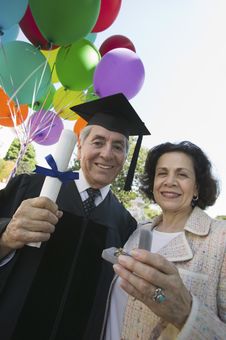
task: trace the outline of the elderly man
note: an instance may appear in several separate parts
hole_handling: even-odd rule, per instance
[[[107,247],[121,247],[136,227],[136,221],[120,203],[110,190],[110,185],[119,173],[126,159],[129,135],[146,135],[150,133],[126,98],[121,94],[110,96],[71,108],[88,121],[88,124],[81,133],[78,148],[78,156],[81,166],[78,180],[62,185],[56,204],[46,197],[38,197],[45,177],[37,174],[19,176],[13,179],[4,190],[0,191],[0,260],[0,318],[1,340],[29,339],[36,340],[55,339],[60,340],[79,339],[99,339],[108,289],[113,275],[112,267],[100,259],[102,250]],[[28,247],[30,242],[43,242],[40,248]]]

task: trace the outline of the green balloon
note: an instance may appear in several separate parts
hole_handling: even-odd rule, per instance
[[[91,31],[95,24],[99,15],[101,0],[29,0],[29,4],[31,9],[32,14],[39,29],[45,38],[51,43],[62,46],[70,44],[86,36]]]
[[[21,41],[12,41],[4,45],[4,48],[0,49],[0,84],[9,96],[13,96],[13,100],[18,99],[19,104],[27,103],[31,103],[34,93],[36,101],[43,96],[50,85],[51,75],[51,71],[46,59],[40,51],[31,44]],[[13,95],[17,92],[15,96]]]
[[[95,93],[93,85],[91,86],[90,86],[85,94],[85,100],[86,102],[91,101],[98,99],[99,99],[99,96]]]
[[[101,56],[98,50],[92,43],[85,39],[82,39],[69,46],[65,47],[61,47],[58,52],[56,60],[56,70],[59,80],[66,89],[78,91],[83,90],[89,87],[93,82],[93,77],[95,69],[101,58]]]
[[[56,89],[53,84],[51,84],[44,96],[38,100],[34,102],[33,109],[36,111],[45,109],[43,110],[45,110],[49,111],[53,106],[53,99],[56,92]]]

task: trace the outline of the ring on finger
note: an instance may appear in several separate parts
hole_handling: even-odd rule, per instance
[[[157,287],[154,292],[153,297],[152,295],[152,300],[157,303],[161,303],[165,301],[166,299],[166,297],[164,293],[163,292],[162,288],[158,287]]]

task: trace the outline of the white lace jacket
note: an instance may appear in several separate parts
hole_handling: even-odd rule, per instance
[[[211,218],[202,210],[196,207],[191,214],[184,228],[185,232],[174,239],[159,251],[159,254],[163,255],[170,261],[174,262],[178,269],[184,283],[193,296],[192,310],[182,330],[180,331],[170,324],[166,324],[162,323],[160,318],[155,315],[143,304],[139,301],[129,298],[125,314],[121,340],[141,340],[158,339],[171,340],[175,339],[186,340],[226,340],[226,221],[219,221]],[[137,246],[139,238],[139,230],[136,230],[129,239],[125,247],[128,251]],[[140,227],[153,229],[161,221],[161,216],[153,220],[153,222]]]

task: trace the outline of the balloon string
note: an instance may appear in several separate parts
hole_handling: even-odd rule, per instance
[[[26,78],[17,89],[13,94],[11,97],[11,99],[13,99],[21,89],[32,76],[44,65],[42,64],[45,64],[45,62],[41,64],[29,74],[30,75],[26,77]]]
[[[16,162],[12,171],[11,172],[11,173],[7,180],[7,183],[15,176],[18,168],[18,166],[20,162],[23,158],[27,150],[28,144],[29,143],[24,143],[22,144],[21,145],[21,146],[18,157],[17,158]]]

